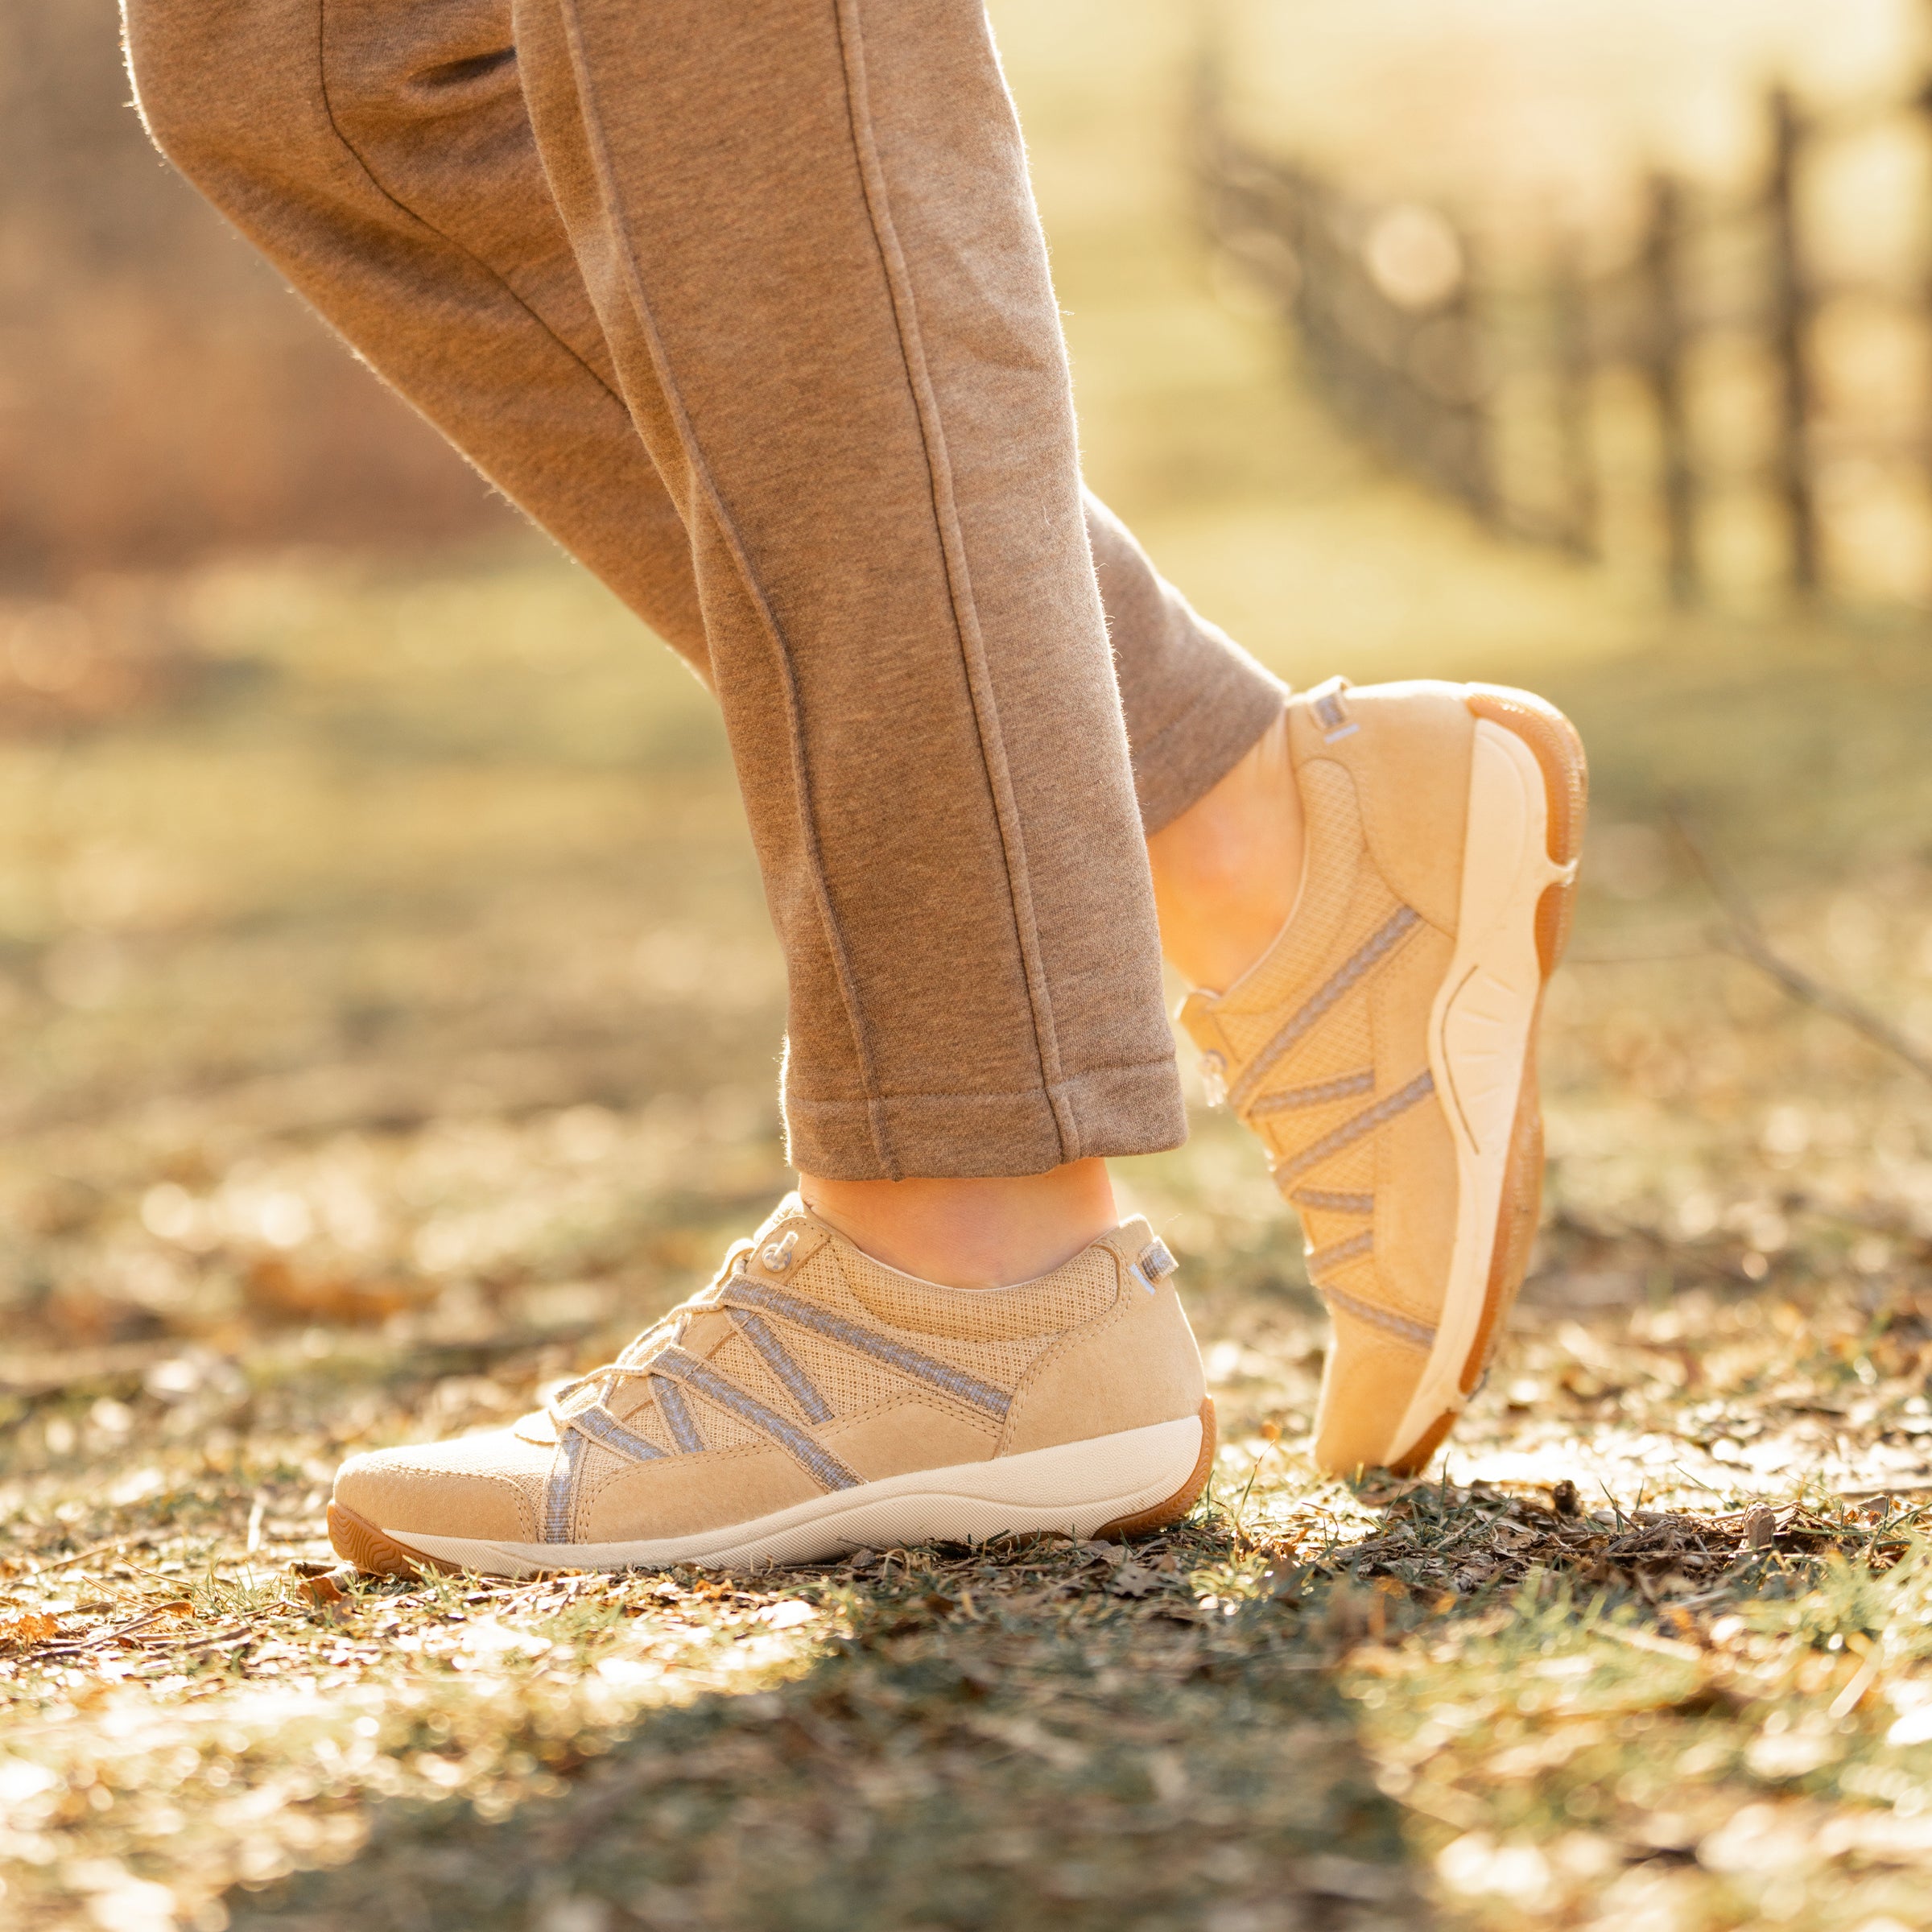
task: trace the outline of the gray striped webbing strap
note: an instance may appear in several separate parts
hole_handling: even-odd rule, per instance
[[[1375,1076],[1371,1068],[1313,1084],[1285,1090],[1254,1100],[1250,1111],[1257,1115],[1315,1108],[1373,1091]]]
[[[1373,1253],[1373,1234],[1368,1230],[1323,1248],[1309,1251],[1306,1257],[1306,1267],[1311,1281],[1319,1285],[1321,1274]]]
[[[551,1466],[546,1481],[541,1541],[547,1543],[568,1543],[571,1538],[578,1469],[587,1446],[587,1438],[572,1428],[559,1429]]]
[[[685,1453],[701,1452],[707,1446],[680,1389],[674,1381],[659,1374],[651,1377],[651,1391],[679,1451]]]
[[[671,1378],[733,1414],[771,1439],[828,1491],[855,1487],[861,1480],[807,1433],[742,1390],[706,1362],[675,1344],[654,1358],[651,1366],[654,1374]]]
[[[832,1418],[832,1409],[807,1374],[783,1345],[767,1321],[756,1312],[732,1308],[729,1312],[733,1323],[749,1342],[810,1421],[819,1424]]]
[[[1245,1108],[1270,1067],[1365,973],[1393,952],[1420,922],[1419,915],[1406,905],[1400,905],[1385,923],[1293,1013],[1262,1049],[1230,1091],[1229,1104],[1237,1111]]]
[[[1349,1119],[1294,1156],[1282,1160],[1273,1169],[1274,1179],[1282,1187],[1428,1096],[1435,1089],[1432,1073],[1426,1070],[1405,1085]]]
[[[1432,1327],[1331,1287],[1320,1290],[1323,1300],[1334,1310],[1376,1327],[1416,1348],[1426,1350],[1432,1345],[1437,1331]]]
[[[1286,1197],[1290,1204],[1298,1208],[1360,1216],[1370,1215],[1374,1212],[1375,1199],[1373,1191],[1334,1190],[1311,1187],[1296,1187]]]
[[[1009,1395],[964,1371],[936,1360],[829,1310],[741,1276],[727,1284],[720,1299],[728,1309],[749,1309],[791,1322],[823,1337],[856,1349],[908,1376],[923,1381],[996,1417],[1005,1417],[1011,1404]]]
[[[605,1447],[630,1460],[642,1462],[657,1458],[666,1453],[655,1444],[634,1433],[617,1420],[603,1404],[597,1404],[564,1418],[570,1427],[579,1430]]]

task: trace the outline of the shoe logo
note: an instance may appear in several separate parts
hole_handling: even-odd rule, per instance
[[[1150,1294],[1156,1293],[1158,1284],[1178,1271],[1179,1263],[1162,1241],[1157,1237],[1139,1253],[1135,1269]]]
[[[1331,744],[1359,730],[1359,724],[1350,719],[1341,694],[1347,687],[1346,680],[1337,677],[1328,681],[1309,693],[1309,699],[1316,717],[1323,730],[1323,742]]]
[[[799,1238],[796,1229],[788,1232],[779,1240],[766,1245],[761,1252],[759,1257],[761,1263],[768,1271],[781,1274],[790,1269]]]

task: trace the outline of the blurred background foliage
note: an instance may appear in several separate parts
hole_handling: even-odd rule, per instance
[[[0,580],[60,586],[89,571],[171,564],[259,543],[423,543],[503,527],[507,514],[430,431],[345,356],[338,343],[283,290],[275,275],[156,155],[139,126],[120,58],[115,0],[9,1],[0,9]]]

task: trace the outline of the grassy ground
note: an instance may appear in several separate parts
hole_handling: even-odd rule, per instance
[[[1014,12],[1007,34],[1051,225],[1096,480],[1199,601],[1292,676],[1427,672],[1534,678],[1583,724],[1600,779],[1589,892],[1550,1017],[1551,1209],[1542,1256],[1497,1371],[1430,1481],[1352,1490],[1316,1481],[1302,1458],[1323,1339],[1293,1235],[1253,1152],[1221,1115],[1121,1177],[1181,1254],[1226,1437],[1208,1506],[1151,1544],[894,1552],[801,1574],[358,1587],[331,1580],[320,1505],[346,1451],[502,1421],[688,1289],[784,1184],[771,1109],[781,989],[719,736],[701,693],[592,588],[532,547],[411,572],[304,558],[86,591],[97,671],[0,696],[0,1003],[8,1041],[0,1173],[0,1922],[35,1928],[707,1929],[1513,1926],[1845,1928],[1932,1926],[1932,1625],[1923,1510],[1932,1501],[1932,1088],[1711,943],[1710,901],[1662,815],[1671,797],[1740,873],[1779,947],[1932,1042],[1932,851],[1926,842],[1932,667],[1909,630],[1666,621],[1630,588],[1486,542],[1373,469],[1294,389],[1262,324],[1208,299],[1161,147],[1182,51],[1152,8]]]

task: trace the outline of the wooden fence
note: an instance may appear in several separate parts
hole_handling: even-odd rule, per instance
[[[1635,545],[1682,603],[1722,592],[1707,556],[1712,507],[1744,489],[1760,498],[1759,575],[1794,597],[1860,588],[1840,567],[1821,506],[1821,472],[1859,456],[1888,463],[1905,506],[1892,527],[1910,530],[1919,580],[1901,589],[1912,601],[1932,601],[1932,421],[1858,427],[1821,410],[1818,321],[1824,303],[1850,296],[1891,308],[1924,334],[1923,372],[1932,379],[1932,250],[1860,284],[1832,278],[1814,262],[1802,215],[1807,172],[1834,143],[1892,124],[1932,136],[1932,85],[1917,98],[1808,113],[1784,89],[1766,96],[1764,159],[1757,180],[1721,193],[1665,172],[1649,179],[1636,231],[1606,251],[1603,237],[1550,232],[1491,273],[1471,222],[1441,207],[1368,201],[1319,171],[1232,133],[1211,75],[1199,90],[1194,148],[1209,237],[1278,303],[1298,337],[1304,367],[1344,416],[1397,464],[1464,502],[1487,525],[1588,557],[1604,554],[1607,523],[1646,533]],[[1760,363],[1761,423],[1746,456],[1698,419],[1700,356],[1717,337],[1750,344]],[[1628,421],[1613,435],[1605,425],[1633,396],[1647,423],[1633,465]],[[1926,415],[1926,398],[1900,396],[1901,411]]]

